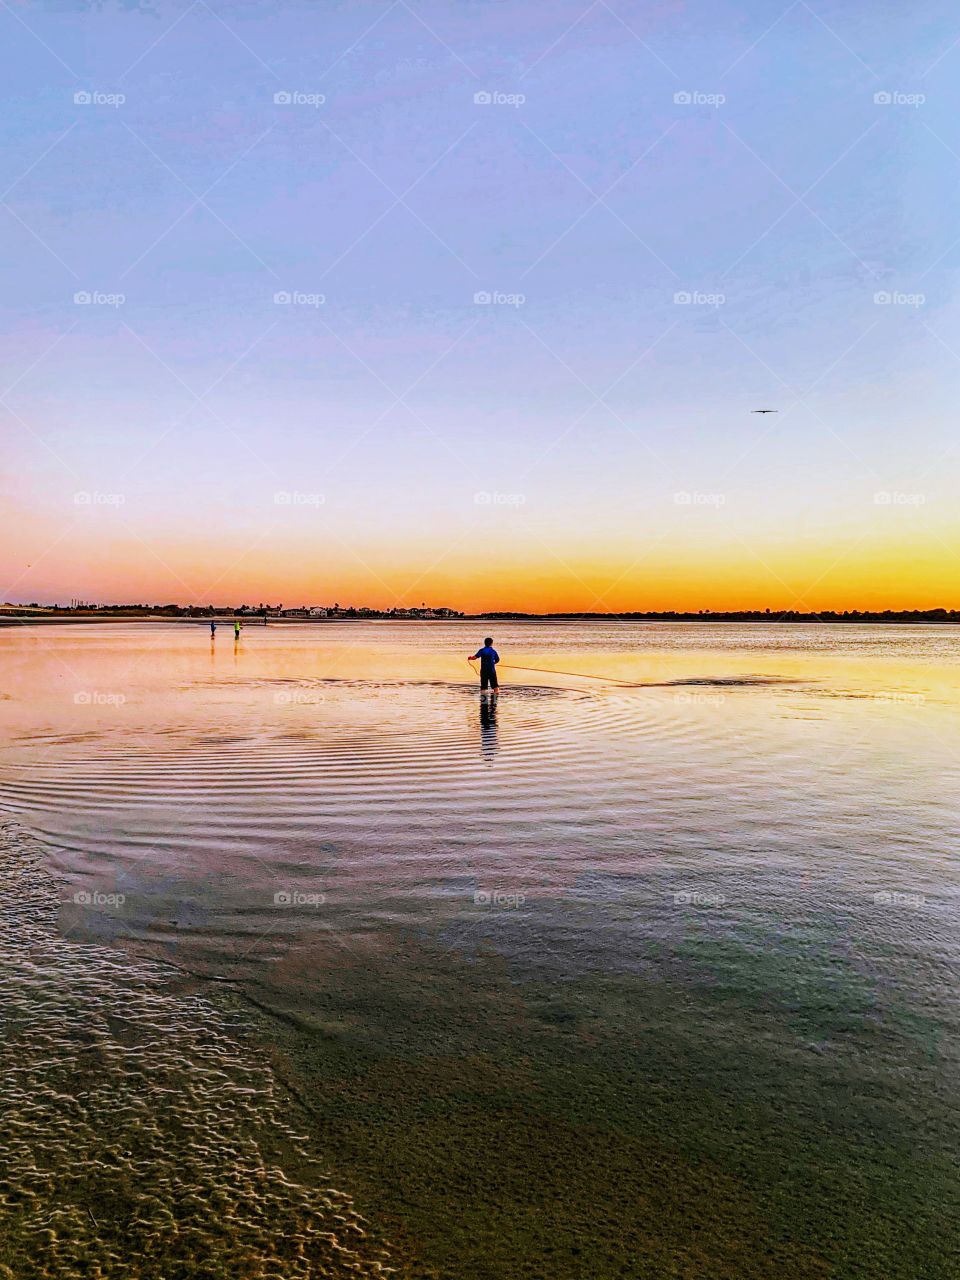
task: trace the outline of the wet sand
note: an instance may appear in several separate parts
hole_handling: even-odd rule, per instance
[[[317,1162],[318,1146],[302,1133],[304,1113],[263,1062],[253,1017],[221,994],[203,995],[171,967],[64,936],[59,926],[58,893],[33,841],[10,823],[0,830],[0,868],[4,890],[0,904],[0,1004],[4,1027],[0,1055],[5,1105],[0,1125],[0,1274],[10,1279],[138,1276],[146,1280],[186,1277],[383,1277],[386,1256],[346,1194],[335,1189]]]

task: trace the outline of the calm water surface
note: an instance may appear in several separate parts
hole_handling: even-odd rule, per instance
[[[138,988],[137,965],[168,963],[215,1003],[224,991],[257,1011],[249,1032],[305,1109],[316,1156],[405,1274],[445,1276],[951,1276],[956,1263],[958,769],[960,765],[960,635],[953,628],[696,624],[509,624],[492,628],[504,664],[500,699],[480,697],[465,658],[483,638],[474,623],[247,626],[240,640],[185,623],[38,627],[0,630],[0,800],[15,841],[30,841],[55,879],[59,936]]]

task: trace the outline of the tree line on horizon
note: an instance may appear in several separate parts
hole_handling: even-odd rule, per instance
[[[518,611],[491,611],[467,613],[445,607],[417,606],[386,609],[334,605],[310,609],[306,606],[284,610],[282,605],[248,604],[233,606],[159,604],[105,604],[74,601],[70,605],[29,603],[0,605],[0,611],[13,615],[33,612],[85,615],[91,614],[205,618],[221,616],[362,618],[463,619],[517,620],[532,619],[570,621],[585,620],[684,621],[852,622],[960,622],[960,610],[946,608],[865,610],[858,609],[805,611],[772,609],[730,610],[646,610],[611,612],[561,612],[533,613]]]

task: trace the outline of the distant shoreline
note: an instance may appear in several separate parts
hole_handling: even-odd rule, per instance
[[[121,622],[165,622],[206,626],[213,622],[228,627],[238,620],[245,626],[362,623],[444,624],[457,623],[558,623],[579,624],[612,622],[689,623],[760,623],[784,625],[960,625],[960,610],[914,610],[870,612],[864,611],[808,613],[763,611],[684,612],[576,613],[535,614],[506,612],[467,614],[451,617],[398,616],[386,613],[342,614],[335,616],[293,617],[253,614],[175,614],[163,612],[125,612],[109,609],[101,611],[18,611],[0,610],[0,627],[23,625],[83,624]]]

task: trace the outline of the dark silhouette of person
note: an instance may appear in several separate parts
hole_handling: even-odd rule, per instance
[[[499,689],[496,666],[499,661],[499,653],[492,647],[493,643],[492,637],[486,637],[483,645],[469,660],[480,659],[480,668],[481,690],[486,690],[489,686],[495,693]]]

